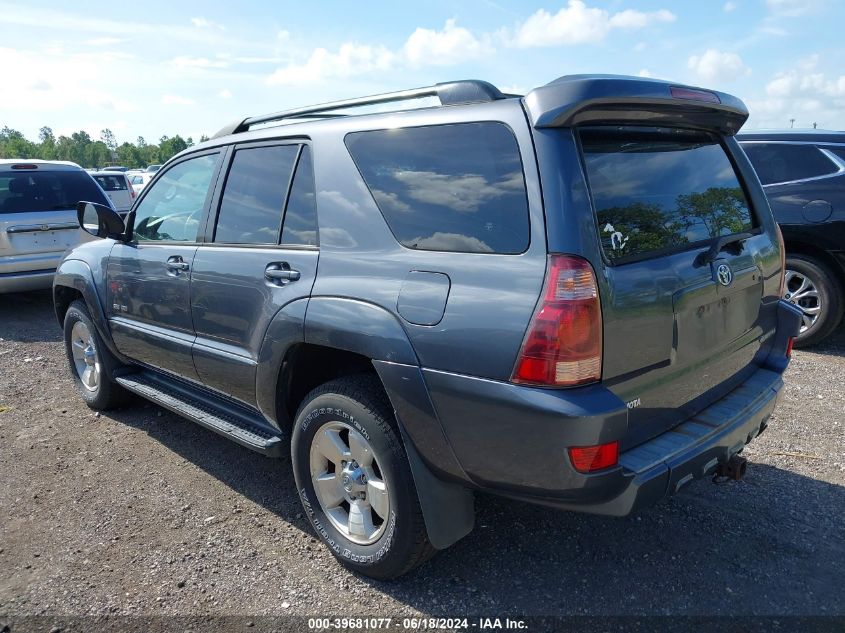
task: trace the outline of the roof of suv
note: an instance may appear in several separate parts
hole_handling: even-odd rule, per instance
[[[193,151],[201,147],[210,147],[232,141],[229,137],[251,131],[259,134],[250,135],[249,140],[277,134],[278,130],[268,129],[267,125],[290,124],[296,128],[296,133],[303,133],[302,127],[361,116],[374,117],[395,115],[400,111],[419,108],[403,107],[406,101],[430,98],[440,99],[440,106],[476,105],[520,99],[536,127],[556,127],[607,119],[610,113],[630,108],[642,112],[642,118],[656,125],[673,120],[672,112],[682,108],[696,107],[696,117],[707,127],[718,128],[723,134],[734,135],[747,118],[748,112],[742,101],[729,94],[665,81],[638,77],[596,74],[563,76],[545,85],[534,89],[524,96],[504,93],[490,83],[479,80],[460,80],[407,90],[302,107],[263,115],[241,118],[224,127],[207,142],[185,151]],[[384,104],[399,104],[391,111],[345,112],[350,109]]]
[[[0,159],[0,171],[11,171],[16,169],[14,165],[34,165],[38,168],[48,168],[51,170],[65,170],[69,171],[82,169],[78,164],[68,161],[51,161],[36,159]]]
[[[772,129],[770,130],[755,130],[741,133],[737,135],[738,140],[757,140],[780,141],[802,142],[817,143],[841,143],[845,142],[845,131],[810,129]]]

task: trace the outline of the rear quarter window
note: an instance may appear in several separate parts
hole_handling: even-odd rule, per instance
[[[479,122],[360,132],[348,134],[345,141],[352,157],[396,239],[407,248],[436,251],[514,254],[525,252],[529,242],[529,220],[527,198],[521,159],[515,137],[506,125],[494,122]]]
[[[745,142],[742,146],[759,177],[760,181],[764,185],[774,184],[819,177],[833,174],[839,171],[838,166],[827,156],[816,147],[812,145],[773,143]]]
[[[652,129],[586,128],[579,131],[603,252],[610,261],[618,264],[685,249],[691,245],[720,236],[750,231],[754,225],[750,207],[733,165],[718,140],[707,135],[689,132]]]

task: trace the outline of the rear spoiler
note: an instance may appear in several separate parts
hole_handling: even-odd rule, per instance
[[[629,124],[693,128],[715,131],[728,136],[735,135],[748,118],[749,113],[744,103],[736,97],[725,93],[657,80],[635,77],[608,75],[573,75],[559,78],[544,86],[534,89],[523,98],[532,125],[537,128],[562,127],[592,124]]]

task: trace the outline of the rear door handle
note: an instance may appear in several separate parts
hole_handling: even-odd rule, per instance
[[[301,275],[300,271],[291,269],[287,262],[276,262],[268,265],[265,269],[265,279],[272,282],[282,285],[290,282],[299,280]]]
[[[189,270],[189,264],[184,261],[181,256],[172,256],[167,259],[165,264],[168,269],[176,271],[185,271]]]

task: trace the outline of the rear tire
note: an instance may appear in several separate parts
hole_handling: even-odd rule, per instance
[[[352,570],[376,579],[391,579],[406,573],[436,553],[429,541],[407,457],[393,418],[392,409],[377,379],[366,374],[334,380],[315,389],[306,396],[295,418],[291,447],[293,469],[298,491],[308,519],[317,535],[343,565]]]
[[[808,256],[795,254],[786,256],[786,279],[783,298],[800,308],[804,314],[802,322],[802,330],[795,340],[795,347],[807,347],[820,342],[832,333],[840,323],[843,313],[843,291],[841,285],[827,265],[818,259]]]
[[[111,379],[111,370],[119,364],[103,343],[93,323],[86,305],[83,301],[77,300],[70,304],[64,319],[64,336],[66,352],[70,370],[77,390],[87,405],[94,410],[106,410],[126,404],[130,394]]]

